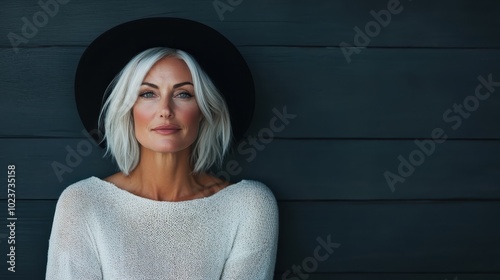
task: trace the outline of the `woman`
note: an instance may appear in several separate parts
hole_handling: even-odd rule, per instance
[[[49,245],[46,279],[272,279],[276,257],[278,226],[278,211],[276,201],[270,190],[259,181],[247,180],[233,183],[222,180],[206,173],[213,164],[220,163],[230,144],[232,126],[237,125],[230,117],[230,106],[192,55],[184,51],[165,47],[153,47],[142,51],[131,59],[110,85],[111,91],[101,112],[101,119],[104,126],[107,153],[115,159],[120,171],[103,179],[92,177],[78,182],[65,189],[58,200]]]

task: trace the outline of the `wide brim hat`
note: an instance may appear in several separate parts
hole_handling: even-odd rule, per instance
[[[252,76],[247,64],[238,50],[230,41],[217,31],[206,25],[195,21],[179,18],[163,17],[161,18],[145,18],[124,23],[110,29],[102,34],[89,45],[81,56],[76,72],[75,83],[75,98],[79,115],[86,130],[98,143],[101,139],[98,133],[98,121],[100,112],[106,98],[105,93],[107,88],[115,77],[134,56],[147,49],[155,47],[167,47],[182,50],[192,55],[222,94],[226,102],[230,117],[234,144],[242,139],[251,122],[255,104],[255,92]],[[105,147],[104,141],[100,146]],[[100,131],[101,135],[106,132]]]

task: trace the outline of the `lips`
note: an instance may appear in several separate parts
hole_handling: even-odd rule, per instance
[[[175,125],[163,125],[156,127],[152,129],[154,131],[161,134],[172,134],[177,132],[180,131],[180,127]]]

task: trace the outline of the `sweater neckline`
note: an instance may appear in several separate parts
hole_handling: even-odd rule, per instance
[[[234,183],[227,186],[213,194],[209,196],[187,200],[179,201],[171,201],[155,200],[139,196],[121,188],[114,184],[110,182],[104,180],[95,176],[90,177],[93,178],[101,183],[101,185],[107,186],[116,191],[117,192],[132,198],[146,202],[164,204],[169,204],[182,205],[194,203],[199,202],[206,202],[223,196],[224,193],[228,192],[228,189],[231,189],[237,185],[242,183],[247,180],[243,179],[239,182]]]

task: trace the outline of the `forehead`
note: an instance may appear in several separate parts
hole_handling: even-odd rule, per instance
[[[160,60],[154,64],[148,72],[144,79],[144,81],[154,80],[159,81],[165,81],[172,80],[179,81],[177,80],[188,81],[192,81],[191,73],[186,63],[181,59],[174,57],[165,57]]]

